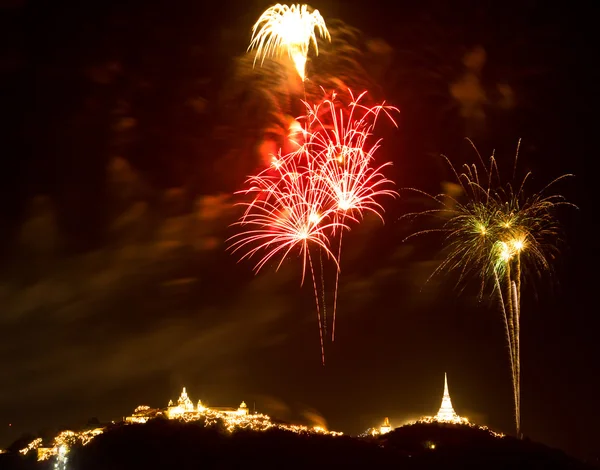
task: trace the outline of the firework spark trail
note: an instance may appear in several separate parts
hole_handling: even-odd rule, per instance
[[[256,54],[254,62],[260,57],[262,63],[266,57],[274,56],[278,57],[287,54],[293,62],[300,79],[305,80],[305,69],[309,48],[312,43],[318,56],[318,48],[316,34],[331,41],[330,35],[324,20],[317,9],[309,13],[309,6],[297,4],[291,6],[278,4],[265,10],[253,27],[251,40],[248,50],[256,49]]]
[[[321,256],[323,252],[337,263],[329,248],[329,234],[333,231],[345,228],[344,224],[332,217],[333,211],[329,202],[329,193],[323,189],[322,180],[315,177],[308,167],[299,166],[297,161],[302,152],[296,152],[292,155],[279,158],[273,168],[248,179],[249,188],[240,192],[247,195],[254,194],[254,198],[249,202],[240,203],[246,208],[242,217],[236,224],[244,228],[243,232],[233,235],[228,241],[232,242],[229,248],[234,252],[242,249],[247,250],[240,260],[262,253],[261,257],[255,267],[256,273],[277,255],[281,255],[277,270],[293,249],[298,249],[303,260],[302,271],[302,286],[306,274],[307,264],[310,268],[314,290],[319,331],[322,364],[325,365],[325,356],[323,332],[324,324],[322,320],[319,296],[312,257],[310,251],[311,246],[318,246]]]
[[[306,168],[298,167],[294,158],[284,158],[275,169],[276,175],[272,176],[266,171],[248,180],[250,188],[239,192],[247,195],[255,193],[253,201],[239,203],[247,208],[241,219],[233,225],[240,225],[245,230],[232,236],[227,240],[232,242],[229,248],[234,252],[243,249],[248,250],[240,259],[250,258],[263,251],[263,254],[255,266],[255,272],[259,271],[277,255],[281,255],[277,270],[293,249],[298,248],[303,259],[302,283],[306,272],[309,244],[321,247],[325,253],[335,259],[330,250],[328,234],[331,230],[343,228],[343,224],[338,221],[331,220],[332,212],[326,205],[328,194],[318,186],[318,182]]]
[[[333,313],[332,334],[332,342],[335,341],[335,328],[336,308],[337,304],[339,281],[339,277],[340,271],[339,268],[336,272],[336,277],[334,291],[334,309]],[[340,231],[338,252],[337,259],[338,267],[341,262],[341,251],[342,247],[343,231]]]
[[[514,355],[514,364],[516,365],[514,374],[515,378],[515,400],[518,405],[518,409],[519,411],[516,418],[516,425],[518,430],[518,434],[520,437],[521,423],[521,419],[520,415],[521,405],[520,378],[520,318],[519,314],[520,308],[520,292],[517,292],[517,286],[514,280],[512,282],[513,294],[514,298],[515,332],[514,336],[515,340],[513,355]],[[519,278],[519,273],[516,277]]]
[[[375,151],[379,148],[380,140],[376,141],[371,147],[367,147],[367,140],[371,136],[379,115],[383,111],[396,126],[390,112],[398,109],[384,104],[370,107],[364,105],[360,102],[367,92],[363,92],[355,98],[352,91],[348,90],[351,102],[347,107],[339,106],[334,92],[331,99],[325,99],[312,107],[306,100],[307,117],[304,140],[307,151],[307,164],[317,169],[317,176],[322,179],[325,189],[329,192],[334,208],[334,219],[343,224],[348,214],[354,219],[356,214],[362,218],[366,210],[376,214],[382,219],[383,208],[375,199],[384,195],[395,196],[397,192],[381,187],[393,183],[384,177],[381,170],[392,163],[386,163],[376,168],[372,166]],[[335,341],[335,322],[336,318],[342,242],[342,235],[340,231],[334,298],[332,325],[332,341]]]
[[[313,283],[317,314],[317,318],[318,322],[321,352],[322,365],[325,366],[324,334],[323,333],[323,324],[321,320],[321,317],[319,305],[319,299],[318,292],[315,275],[311,256],[309,250],[308,254]]]
[[[514,401],[515,405],[518,401],[515,392],[516,389],[515,384],[516,378],[515,374],[515,370],[511,332],[509,324],[504,299],[503,301],[502,288],[498,276],[496,272],[494,272],[495,289],[497,289],[499,297],[499,301],[503,316],[503,319],[505,327],[506,338],[508,346],[509,352],[510,363],[512,378]]]
[[[489,280],[493,283],[493,292],[497,292],[504,321],[509,351],[513,389],[517,437],[521,435],[520,342],[521,289],[523,275],[530,274],[546,274],[552,269],[550,262],[558,252],[557,243],[560,231],[553,213],[557,207],[563,205],[576,207],[559,195],[545,196],[545,191],[559,181],[572,175],[564,175],[554,180],[539,192],[527,197],[525,184],[531,173],[526,174],[516,192],[511,184],[502,184],[495,157],[491,157],[487,166],[478,153],[484,171],[480,178],[477,165],[464,165],[460,174],[446,158],[466,197],[464,205],[455,198],[447,195],[432,196],[419,190],[407,189],[427,196],[440,204],[442,208],[407,214],[402,217],[413,217],[421,215],[439,215],[448,217],[442,229],[423,230],[408,236],[405,240],[415,236],[438,231],[446,232],[445,244],[450,252],[430,276],[454,270],[459,272],[459,284],[475,271],[481,279],[480,296]]]
[[[369,140],[381,110],[393,121],[391,114],[396,108],[383,105],[369,107],[360,103],[366,91],[355,98],[349,89],[350,105],[337,105],[336,94],[313,107],[304,101],[306,109],[305,125],[300,127],[303,137],[298,149],[290,153],[273,155],[271,167],[247,179],[247,189],[238,191],[250,199],[242,204],[246,209],[237,224],[243,231],[229,238],[231,251],[245,250],[241,260],[257,256],[256,273],[272,260],[279,258],[276,270],[292,252],[299,251],[302,260],[302,284],[309,267],[313,283],[323,363],[325,359],[324,336],[327,332],[327,321],[324,254],[335,261],[336,275],[331,339],[335,340],[335,322],[338,294],[343,229],[349,229],[349,222],[360,222],[366,210],[376,214],[382,219],[383,206],[376,200],[383,195],[396,196],[396,192],[386,187],[393,183],[383,175],[382,170],[391,163],[374,166],[374,154],[379,147],[381,139],[370,145]],[[311,248],[318,248],[322,292],[320,300]],[[339,242],[337,258],[330,250],[331,240],[339,234]]]
[[[319,250],[320,271],[321,279],[322,299],[323,317],[323,331],[326,336],[327,333],[327,320],[326,301],[325,282],[324,269],[322,251],[320,248]],[[339,259],[338,262],[339,264]]]

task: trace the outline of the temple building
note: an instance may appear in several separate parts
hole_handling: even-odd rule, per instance
[[[342,433],[327,430],[319,426],[308,427],[303,425],[288,424],[274,421],[267,415],[254,412],[250,413],[244,400],[238,407],[224,408],[207,407],[200,400],[195,407],[184,386],[180,396],[176,403],[170,400],[167,407],[160,409],[142,405],[137,407],[131,416],[125,417],[121,423],[126,424],[144,424],[155,418],[165,417],[186,422],[193,422],[198,421],[208,427],[217,424],[222,425],[227,431],[232,432],[237,429],[264,431],[274,428],[300,434],[311,433],[325,434],[339,437]],[[108,424],[101,427],[79,431],[64,430],[57,434],[51,442],[46,442],[40,437],[34,439],[17,452],[24,456],[30,453],[37,452],[37,461],[54,461],[53,469],[65,470],[70,450],[74,445],[86,445],[108,428]],[[45,464],[43,468],[51,468]],[[6,452],[0,449],[0,454]],[[116,424],[113,420],[111,424]]]
[[[170,400],[166,411],[166,416],[170,419],[176,418],[188,413],[194,413],[196,410],[193,403],[189,397],[186,391],[186,387],[183,387],[183,390],[175,405],[172,400]],[[198,406],[202,406],[201,402],[199,402]],[[202,407],[203,412],[204,407]]]
[[[248,410],[247,406],[243,400],[240,405],[237,409],[233,407],[212,407],[211,410],[217,411],[221,413],[232,415],[238,415],[243,416],[248,415]]]
[[[153,409],[146,405],[142,405],[137,407],[132,415],[124,418],[124,421],[130,423],[137,423],[144,424],[149,420],[155,417],[160,413],[160,409]]]
[[[439,422],[456,423],[468,423],[468,419],[458,416],[456,412],[454,411],[449,393],[447,378],[447,374],[445,372],[445,379],[444,392],[441,405],[437,415],[432,419]]]
[[[165,414],[168,419],[175,419],[185,417],[193,417],[210,411],[214,411],[231,415],[245,416],[249,414],[247,405],[243,400],[238,408],[230,407],[207,407],[199,400],[196,407],[188,395],[185,386],[176,404],[171,399],[169,402]]]
[[[184,411],[191,412],[189,411],[194,411],[194,406],[186,391],[186,389],[184,386],[181,394],[176,405]]]
[[[391,424],[390,426],[389,418],[387,417],[385,417],[383,425],[380,428],[380,434],[384,434],[390,432],[392,429]]]

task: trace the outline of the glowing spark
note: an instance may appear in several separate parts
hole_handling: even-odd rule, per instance
[[[513,249],[518,252],[522,251],[524,247],[524,243],[522,240],[514,239],[516,240],[512,240]]]
[[[305,80],[305,68],[310,44],[314,45],[316,54],[319,54],[315,30],[322,37],[330,40],[330,36],[324,20],[317,9],[310,12],[308,5],[287,5],[277,4],[267,9],[260,17],[253,27],[251,41],[248,50],[256,48],[256,54],[254,62],[260,57],[262,63],[267,56],[280,56],[286,54],[291,58],[298,74],[303,81]]]

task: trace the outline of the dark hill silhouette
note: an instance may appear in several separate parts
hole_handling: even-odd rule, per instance
[[[204,427],[202,423],[185,423],[163,420],[154,420],[146,424],[114,426],[85,447],[73,447],[69,455],[68,470],[100,470],[229,469],[250,468],[271,469],[360,468],[383,468],[392,466],[411,470],[480,468],[485,469],[566,469],[583,470],[587,467],[561,452],[542,445],[509,437],[499,439],[480,429],[464,426],[433,424],[418,424],[399,428],[384,436],[364,439],[318,435],[301,435],[275,429],[266,432],[238,431],[231,434],[218,426]],[[0,456],[1,470],[32,469],[44,470],[53,468],[53,462],[35,462],[33,456],[22,457],[14,452]]]
[[[529,440],[530,439],[519,440],[511,436],[500,438],[494,436],[488,431],[472,426],[441,423],[419,423],[401,427],[381,437],[380,441],[388,450],[409,455],[423,463],[425,468],[483,468],[487,470],[516,468],[531,469],[578,469],[587,468],[582,463],[570,457],[563,452]]]

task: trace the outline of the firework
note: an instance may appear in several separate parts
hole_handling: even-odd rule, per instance
[[[248,195],[254,194],[253,201],[240,203],[247,208],[240,221],[236,223],[246,230],[233,236],[232,252],[252,246],[240,259],[250,258],[261,252],[265,252],[255,266],[256,273],[268,262],[278,255],[282,255],[277,268],[294,248],[299,248],[303,261],[303,273],[306,269],[309,252],[309,246],[313,244],[322,248],[329,254],[329,233],[337,228],[342,228],[344,224],[333,220],[333,210],[328,203],[329,194],[324,190],[322,182],[308,168],[297,165],[296,159],[287,156],[276,160],[272,168],[248,179],[249,188],[239,192]]]
[[[527,174],[518,186],[502,183],[494,155],[487,166],[479,156],[483,171],[478,170],[477,164],[464,166],[460,174],[446,158],[466,197],[466,202],[460,202],[457,198],[447,195],[433,196],[417,191],[430,197],[440,204],[442,208],[407,215],[437,214],[447,216],[447,220],[442,228],[418,232],[406,238],[434,231],[446,232],[445,244],[449,253],[432,275],[452,271],[459,271],[459,283],[475,272],[480,279],[480,295],[482,295],[487,285],[491,285],[492,295],[497,296],[502,311],[510,358],[515,410],[516,435],[521,436],[520,352],[521,285],[525,274],[543,276],[551,271],[552,261],[558,253],[557,243],[560,238],[560,228],[554,214],[556,207],[563,205],[574,206],[559,195],[546,195],[547,190],[557,182],[572,175],[564,175],[554,180],[538,193],[527,195],[525,185],[531,174]]]
[[[369,107],[362,105],[361,100],[367,94],[364,92],[356,98],[349,89],[351,101],[347,107],[341,106],[336,102],[337,94],[313,106],[305,102],[307,110],[307,118],[305,144],[306,153],[311,160],[308,164],[317,168],[317,173],[324,183],[324,187],[328,192],[335,206],[335,216],[342,219],[349,213],[358,214],[362,217],[364,211],[371,211],[381,217],[382,206],[376,202],[376,196],[387,195],[395,195],[394,191],[381,187],[391,183],[380,171],[385,167],[392,164],[388,162],[377,167],[373,166],[375,152],[380,146],[381,138],[370,146],[368,141],[372,134],[379,115],[383,111],[392,122],[396,125],[390,113],[398,109],[384,104]]]
[[[379,115],[382,111],[389,116],[395,108],[383,105],[370,107],[360,104],[364,93],[355,98],[350,90],[351,103],[346,106],[337,104],[336,94],[313,107],[304,101],[307,111],[306,116],[297,119],[305,123],[296,133],[302,135],[297,150],[286,154],[273,155],[270,167],[247,180],[247,189],[239,191],[249,199],[242,203],[246,210],[237,224],[243,231],[229,238],[232,252],[244,251],[241,259],[258,257],[254,271],[259,271],[272,261],[277,263],[276,270],[294,252],[302,258],[302,284],[309,267],[313,283],[319,328],[322,358],[324,362],[324,334],[327,330],[323,255],[333,260],[336,267],[336,281],[332,341],[335,336],[335,314],[343,229],[349,229],[349,223],[361,220],[366,210],[381,216],[383,209],[377,200],[380,196],[397,194],[387,187],[391,182],[380,171],[390,163],[378,167],[374,165],[374,154],[381,142],[370,143],[372,132]],[[322,296],[320,301],[311,249],[318,251]],[[337,236],[339,240],[337,257],[332,254],[330,246]]]
[[[320,337],[322,360],[324,364],[323,325],[319,305],[318,294],[312,259],[310,251],[311,246],[318,247],[333,259],[335,259],[329,248],[329,233],[337,228],[343,228],[343,223],[333,219],[333,210],[328,202],[329,194],[322,188],[322,180],[316,177],[310,168],[298,166],[296,158],[292,155],[277,159],[277,164],[273,164],[274,172],[269,170],[249,179],[250,188],[241,192],[247,195],[255,194],[252,202],[243,202],[247,209],[238,223],[244,230],[230,238],[233,252],[243,249],[247,250],[241,259],[250,258],[261,252],[261,256],[255,267],[256,273],[274,258],[280,256],[277,270],[289,254],[294,250],[298,251],[302,259],[302,283],[308,266],[310,268],[315,294]]]
[[[293,62],[300,79],[305,80],[305,69],[309,48],[312,43],[318,55],[318,49],[316,33],[325,38],[331,39],[324,20],[317,9],[310,12],[308,5],[285,5],[277,4],[267,9],[260,17],[253,27],[251,42],[248,49],[256,49],[256,54],[254,62],[260,57],[262,63],[266,57],[288,55]]]
[[[323,183],[322,187],[330,199],[333,211],[333,219],[343,225],[348,216],[353,220],[363,217],[366,210],[382,218],[383,209],[377,199],[382,196],[393,196],[397,193],[388,187],[393,183],[383,175],[382,170],[391,163],[374,166],[374,155],[380,145],[381,140],[377,140],[373,145],[369,141],[381,111],[396,125],[391,115],[397,108],[383,104],[370,107],[360,103],[367,92],[362,93],[355,98],[352,91],[348,90],[350,101],[348,106],[340,105],[335,92],[330,99],[325,99],[318,104],[312,106],[306,102],[307,116],[305,142],[307,164],[314,168],[316,176]],[[335,324],[343,231],[340,230],[337,259],[338,269],[336,273],[332,333],[332,342],[335,338]]]

